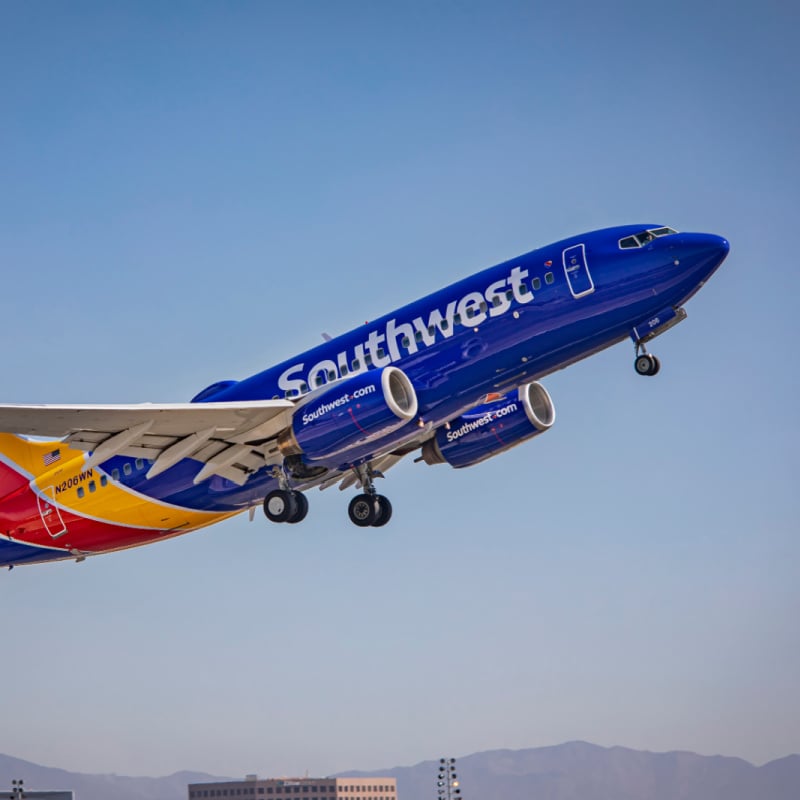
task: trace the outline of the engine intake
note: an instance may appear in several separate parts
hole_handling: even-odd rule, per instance
[[[550,396],[544,387],[536,381],[520,388],[515,395],[507,396],[495,401],[477,406],[465,414],[450,421],[449,425],[439,428],[433,438],[423,444],[421,459],[430,465],[447,463],[456,468],[471,466],[503,452],[548,430],[555,422],[555,410]]]
[[[408,376],[397,367],[390,366],[353,375],[330,386],[321,392],[310,395],[294,412],[291,426],[278,438],[278,445],[284,457],[301,455],[311,460],[328,458],[391,433],[416,416],[418,407],[416,392]]]

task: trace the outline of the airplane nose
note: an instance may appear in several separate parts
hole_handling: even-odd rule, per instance
[[[684,256],[691,256],[707,261],[712,261],[719,266],[729,253],[730,247],[728,240],[723,237],[714,234],[698,233],[680,235],[680,238],[676,237],[675,246],[678,250],[683,252]]]
[[[717,251],[719,258],[720,264],[728,254],[730,249],[730,245],[727,239],[713,234],[708,234],[709,242],[711,248]]]
[[[676,264],[680,263],[682,269],[699,281],[704,281],[717,270],[729,253],[730,247],[728,240],[715,234],[700,233],[684,234],[676,243],[679,260]]]
[[[709,257],[708,259],[712,272],[719,267],[728,255],[730,248],[728,240],[720,236],[707,233]]]

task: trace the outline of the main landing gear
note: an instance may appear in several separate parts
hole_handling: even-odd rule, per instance
[[[349,502],[348,512],[350,520],[359,527],[381,527],[387,524],[392,516],[392,506],[388,498],[377,493],[372,479],[383,476],[373,470],[369,465],[361,465],[353,469],[364,491],[356,496]],[[302,492],[291,489],[286,472],[279,467],[274,467],[272,475],[279,481],[279,488],[272,491],[265,498],[263,504],[264,513],[269,520],[276,523],[287,523],[294,524],[303,520],[307,515],[309,508],[308,500]]]
[[[645,376],[654,376],[659,372],[661,364],[658,358],[651,354],[647,353],[645,345],[636,343],[636,355],[634,365],[637,374]]]
[[[384,495],[363,493],[354,497],[349,504],[348,511],[351,522],[360,527],[381,527],[389,522],[392,515],[392,507],[390,501]]]
[[[308,501],[303,493],[295,490],[281,489],[275,489],[266,496],[263,504],[264,512],[268,519],[273,522],[287,522],[291,524],[298,523],[306,517],[309,507]]]
[[[283,469],[276,467],[273,471],[273,477],[277,478],[280,488],[271,491],[264,500],[263,505],[264,513],[271,522],[286,522],[293,524],[300,522],[306,517],[309,509],[308,500],[302,492],[290,488],[288,477]]]
[[[360,527],[381,527],[388,523],[392,515],[392,507],[390,501],[385,496],[378,494],[374,486],[374,477],[383,477],[380,473],[373,471],[369,464],[366,464],[353,468],[364,490],[361,494],[356,495],[351,501],[348,507],[348,512],[351,522]]]

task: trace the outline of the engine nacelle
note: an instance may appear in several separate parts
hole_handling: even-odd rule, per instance
[[[418,408],[416,392],[408,376],[397,367],[388,366],[353,375],[345,380],[337,382],[318,394],[311,395],[294,412],[291,427],[279,437],[278,444],[284,456],[301,455],[311,460],[328,458],[391,433],[416,416]]]
[[[541,384],[533,382],[520,388],[516,393],[476,407],[437,430],[435,436],[422,446],[422,459],[429,465],[447,463],[456,468],[471,466],[507,450],[548,430],[555,422],[555,410],[549,394]]]

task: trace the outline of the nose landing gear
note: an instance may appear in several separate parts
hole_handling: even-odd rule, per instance
[[[668,306],[631,329],[630,336],[634,343],[635,349],[635,356],[634,367],[638,375],[653,376],[660,371],[660,362],[658,358],[648,353],[645,347],[645,343],[660,335],[687,318],[685,308]]]
[[[636,355],[634,363],[634,367],[637,374],[645,376],[654,376],[659,372],[661,364],[657,357],[647,352],[643,344],[636,344]]]

